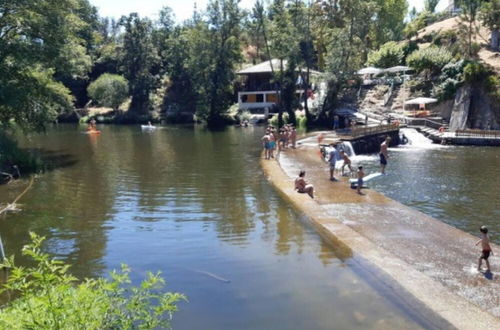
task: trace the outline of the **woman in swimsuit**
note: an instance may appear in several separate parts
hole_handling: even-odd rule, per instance
[[[304,178],[306,172],[303,170],[301,170],[298,177],[295,180],[295,190],[296,190],[300,193],[306,193],[312,198],[314,198],[314,189],[313,185],[307,183]]]

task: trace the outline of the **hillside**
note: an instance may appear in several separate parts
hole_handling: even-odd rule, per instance
[[[478,31],[473,40],[481,45],[481,49],[478,54],[479,58],[484,62],[492,67],[496,72],[500,74],[500,53],[498,52],[492,51],[487,47],[490,39],[491,31],[487,28],[478,22]],[[429,39],[438,34],[451,30],[456,32],[459,27],[458,17],[453,17],[430,25],[418,31],[418,35],[412,39],[418,42],[420,48],[426,47],[430,45]]]

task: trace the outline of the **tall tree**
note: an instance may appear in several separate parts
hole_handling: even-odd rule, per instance
[[[438,5],[440,0],[425,0],[425,2],[424,6],[425,10],[431,13],[434,13],[437,5]]]
[[[0,119],[4,124],[12,120],[24,127],[41,128],[45,122],[55,117],[59,111],[71,108],[73,99],[68,89],[62,84],[53,78],[56,71],[62,74],[72,76],[85,75],[88,59],[84,42],[78,34],[86,24],[77,14],[81,2],[71,0],[48,0],[44,1],[28,0],[22,1],[0,0]]]
[[[209,55],[212,61],[209,68],[208,103],[208,112],[206,120],[209,126],[217,126],[224,122],[223,115],[227,110],[232,102],[234,74],[235,64],[241,61],[240,27],[241,19],[241,12],[238,5],[240,0],[212,0],[208,6],[208,39],[210,42]]]
[[[491,31],[490,45],[492,49],[497,50],[499,46],[499,40],[500,34],[499,36],[500,22],[500,0],[492,0],[483,3],[481,10],[480,17],[484,25],[488,27]]]
[[[475,37],[479,30],[479,28],[476,23],[477,21],[479,10],[481,6],[482,0],[458,0],[457,5],[461,8],[461,12],[459,18],[459,34],[461,37],[462,42],[465,46],[466,53],[465,54],[466,57],[471,58],[475,57],[477,48],[474,41]]]
[[[147,114],[150,109],[150,93],[153,89],[155,82],[155,76],[153,70],[157,65],[158,61],[157,51],[154,46],[152,37],[153,27],[152,22],[146,18],[140,18],[137,13],[133,13],[126,17],[122,17],[120,23],[125,30],[123,38],[122,59],[122,69],[125,76],[129,82],[130,92],[132,98],[129,110],[134,114]]]

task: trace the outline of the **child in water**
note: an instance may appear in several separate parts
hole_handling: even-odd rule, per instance
[[[482,233],[482,237],[475,245],[477,246],[480,242],[482,249],[482,253],[479,259],[478,270],[479,271],[481,271],[482,260],[484,259],[487,267],[487,272],[490,272],[490,265],[488,259],[491,253],[493,256],[493,252],[489,243],[488,230],[486,226],[481,226],[480,231]]]
[[[363,193],[361,191],[361,189],[363,185],[363,179],[365,174],[363,170],[363,166],[359,166],[358,168],[357,177],[358,178],[357,185],[357,193],[361,195],[363,195]]]

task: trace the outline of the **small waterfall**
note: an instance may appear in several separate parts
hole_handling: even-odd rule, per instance
[[[433,142],[415,129],[407,128],[403,128],[402,130],[401,128],[401,133],[405,136],[408,141],[408,144],[414,147],[418,147],[423,148],[433,146]]]
[[[341,149],[343,149],[346,154],[351,158],[356,156],[356,154],[352,145],[349,141],[343,141],[341,145]]]

